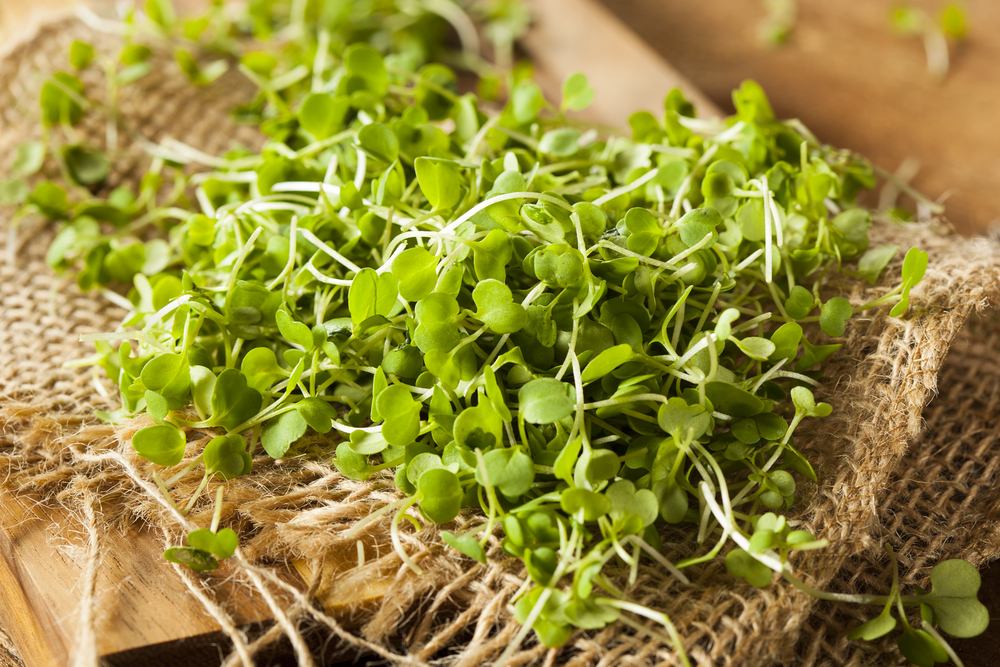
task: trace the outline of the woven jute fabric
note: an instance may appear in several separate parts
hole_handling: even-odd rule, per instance
[[[832,544],[826,549],[796,556],[792,563],[811,585],[836,592],[887,593],[891,575],[883,546],[888,541],[897,551],[904,581],[926,585],[930,568],[941,558],[963,557],[978,565],[1000,552],[1000,438],[991,422],[1000,402],[1000,323],[989,308],[1000,300],[1000,246],[985,239],[967,239],[947,234],[939,223],[873,228],[873,245],[917,246],[930,253],[930,270],[910,299],[914,306],[907,320],[889,319],[884,309],[863,311],[850,320],[842,349],[829,364],[820,397],[834,405],[833,416],[810,425],[797,441],[818,469],[817,485],[799,479],[800,499],[793,515]],[[288,633],[302,663],[310,660],[303,634],[332,634],[342,647],[380,654],[393,663],[476,667],[495,661],[518,633],[508,600],[525,583],[522,567],[501,553],[499,532],[490,539],[488,566],[480,565],[443,546],[436,528],[402,529],[403,545],[425,573],[411,574],[391,548],[388,515],[362,522],[373,510],[401,497],[386,474],[363,483],[345,479],[330,464],[335,442],[312,434],[307,457],[275,462],[259,456],[251,475],[228,482],[222,522],[242,534],[233,580],[264,595],[283,594],[275,631],[249,645],[235,631],[236,659],[250,665],[251,654],[267,641]],[[63,365],[94,352],[76,339],[83,333],[114,330],[124,313],[97,294],[80,294],[73,282],[54,275],[43,260],[54,226],[28,218],[12,232],[9,210],[0,214],[0,436],[0,474],[6,488],[74,508],[85,491],[100,497],[103,521],[113,524],[146,522],[174,545],[191,525],[207,526],[212,510],[210,499],[200,501],[186,518],[171,510],[150,482],[152,467],[133,453],[129,438],[145,421],[108,426],[93,418],[93,410],[115,408],[114,390],[100,371]],[[818,601],[779,581],[764,590],[737,584],[718,560],[689,570],[692,583],[683,585],[658,566],[644,561],[628,597],[672,616],[693,662],[702,665],[876,665],[903,661],[891,643],[848,642],[846,633],[872,610]],[[146,155],[133,142],[137,135],[154,142],[169,136],[212,154],[237,142],[255,147],[260,139],[230,120],[229,110],[252,92],[236,74],[205,88],[193,87],[165,57],[149,76],[123,90],[121,134],[108,187],[135,182]],[[36,97],[45,76],[66,67],[66,50],[72,39],[86,39],[110,54],[118,42],[70,20],[50,24],[0,62],[0,156],[9,156],[16,145],[39,134]],[[677,653],[647,634],[616,623],[600,631],[578,632],[558,651],[526,641],[509,665],[677,665]],[[858,306],[892,289],[888,279],[875,286],[841,277],[826,287]],[[664,556],[675,561],[698,551],[691,531],[664,529]],[[274,573],[297,561],[312,575],[312,590],[288,590]],[[367,599],[330,617],[307,602],[316,590],[323,600]],[[87,118],[78,131],[90,144],[105,145],[106,125],[100,118]],[[204,577],[203,602],[224,627],[230,612],[213,600],[211,575]],[[182,481],[170,489],[179,500],[189,498],[198,480]],[[189,453],[193,455],[211,433],[189,433]],[[87,89],[101,90],[98,74],[86,74]],[[902,251],[885,275],[899,276]],[[4,177],[10,157],[1,158],[0,177]],[[459,526],[477,520],[471,515],[458,518]],[[367,557],[358,565],[357,542]]]

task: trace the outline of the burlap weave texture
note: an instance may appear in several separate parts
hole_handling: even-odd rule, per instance
[[[803,488],[796,514],[812,529],[832,542],[829,548],[792,561],[816,587],[863,593],[886,593],[890,576],[882,545],[888,539],[897,550],[905,580],[926,584],[928,570],[941,558],[964,557],[978,565],[1000,553],[1000,490],[1000,440],[992,424],[1000,399],[1000,324],[988,308],[1000,301],[1000,245],[947,235],[931,224],[905,227],[882,225],[873,230],[873,244],[915,245],[930,253],[930,270],[912,299],[917,311],[906,321],[887,318],[885,311],[866,311],[851,319],[842,350],[830,364],[821,397],[835,406],[835,414],[814,426],[804,441],[821,481]],[[241,532],[247,561],[265,569],[290,559],[314,563],[327,559],[324,587],[381,586],[382,596],[354,612],[359,636],[398,663],[476,666],[496,659],[517,632],[506,602],[524,580],[518,563],[502,557],[497,536],[490,545],[491,564],[483,567],[442,547],[436,529],[404,533],[404,545],[427,573],[418,578],[403,567],[389,545],[388,518],[352,532],[352,527],[375,507],[398,496],[388,476],[364,484],[342,478],[330,464],[331,442],[313,435],[314,458],[274,463],[265,457],[255,460],[253,475],[230,482],[223,522]],[[93,410],[117,407],[97,391],[95,382],[107,383],[89,369],[62,366],[93,351],[76,340],[81,333],[114,330],[123,312],[96,294],[81,294],[71,282],[55,277],[43,259],[55,228],[29,218],[11,235],[7,209],[0,214],[0,464],[7,485],[57,503],[77,489],[114,490],[101,507],[109,521],[145,521],[179,540],[184,528],[137,480],[151,468],[132,453],[128,438],[141,424],[106,427],[92,416]],[[647,563],[628,595],[642,604],[667,611],[678,625],[692,659],[701,665],[882,664],[901,660],[892,645],[847,642],[846,631],[871,611],[821,603],[779,582],[764,590],[740,587],[717,561],[694,569],[687,587]],[[228,110],[250,93],[249,85],[233,73],[208,88],[193,88],[167,58],[151,74],[122,92],[122,126],[154,142],[170,136],[212,154],[225,150],[235,141],[254,146],[260,139],[231,121]],[[66,50],[72,39],[85,38],[111,54],[117,38],[93,33],[73,19],[47,25],[0,62],[0,156],[38,133],[37,95],[45,76],[67,67]],[[670,649],[619,624],[600,631],[576,634],[559,652],[527,644],[511,664],[624,665],[676,664]],[[109,186],[135,181],[145,155],[125,130]],[[847,295],[856,306],[890,290],[889,279],[875,287],[843,278],[829,290]],[[673,561],[694,552],[690,533],[665,531],[665,555]],[[91,117],[79,129],[90,143],[104,145],[105,124]],[[354,569],[343,558],[361,538],[369,557],[364,567]],[[189,520],[205,524],[212,507],[209,501],[197,504]],[[307,609],[287,609],[321,627],[325,621]],[[197,480],[174,487],[178,498],[190,493]],[[966,319],[975,311],[986,313],[965,332]],[[204,441],[204,434],[190,435],[191,452]],[[886,273],[898,277],[902,251]],[[10,158],[0,157],[0,178],[4,177]],[[99,91],[95,74],[84,82]]]

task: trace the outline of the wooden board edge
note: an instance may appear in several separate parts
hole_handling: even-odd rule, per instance
[[[27,667],[61,667],[69,662],[69,649],[60,633],[54,631],[55,623],[35,584],[20,565],[15,549],[6,531],[0,530],[0,593],[2,600],[0,607],[0,624],[18,650],[19,656]]]

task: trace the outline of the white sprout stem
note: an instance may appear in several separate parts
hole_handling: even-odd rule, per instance
[[[528,198],[534,199],[554,204],[572,212],[573,208],[561,199],[553,196],[542,193],[528,192],[516,192],[514,193],[508,193],[489,198],[481,202],[442,229],[440,233],[448,233],[460,226],[470,219],[476,214],[494,204],[510,200]]]
[[[225,489],[225,485],[220,485],[217,490],[216,496],[215,507],[211,524],[211,532],[216,533],[220,524],[223,505],[223,498]]]
[[[252,171],[235,172],[231,172],[209,171],[211,172],[200,172],[192,175],[190,181],[192,185],[200,185],[209,180],[216,180],[224,182],[237,183],[254,183],[257,179],[257,173]]]
[[[692,357],[700,351],[707,348],[710,343],[714,344],[717,338],[714,332],[710,332],[698,341],[695,345],[688,349],[684,355],[676,362],[675,366],[682,366],[688,362]]]
[[[200,185],[195,188],[195,195],[204,215],[210,218],[216,218],[216,209],[212,204],[203,186]]]
[[[354,537],[360,533],[364,527],[372,523],[380,517],[398,508],[409,500],[409,497],[404,497],[393,502],[382,506],[372,511],[353,525],[353,526],[341,535],[341,539],[347,540]]]
[[[356,189],[360,192],[364,183],[367,167],[367,156],[359,146],[357,149],[357,164],[358,162],[357,171],[353,183]]]
[[[762,322],[770,320],[772,315],[769,311],[753,318],[737,326],[731,328],[732,333],[739,333],[753,328]]]
[[[682,583],[686,584],[690,583],[689,579],[672,563],[667,559],[658,551],[637,535],[628,535],[622,541],[623,544],[632,543],[639,547],[648,555],[656,561]],[[600,441],[596,441],[592,444],[598,444]]]
[[[734,271],[737,272],[741,271],[754,262],[758,258],[764,253],[764,249],[758,249],[734,267]]]
[[[161,321],[167,315],[192,299],[191,295],[183,295],[165,306],[155,313],[152,318],[143,329],[143,332],[146,332]],[[115,339],[106,339],[110,341]]]
[[[762,385],[776,375],[784,364],[788,362],[788,358],[783,359],[760,377],[751,390],[751,393],[755,394]]]
[[[122,308],[128,311],[133,310],[133,304],[126,298],[109,289],[102,289],[101,294],[109,301]]]
[[[731,517],[727,516],[715,499],[713,494],[705,492],[711,488],[703,481],[700,485],[703,495],[713,514],[724,530],[737,544],[756,560],[769,568],[780,573],[786,569],[784,564],[777,557],[772,550],[761,554],[751,553],[749,540],[736,529]]]
[[[375,272],[380,275],[387,272],[390,272],[392,268],[392,264],[395,259],[406,250],[405,246],[400,245],[395,248],[392,253],[387,256],[380,267]]]
[[[403,547],[399,534],[399,523],[408,509],[418,502],[419,494],[412,496],[394,516],[391,523],[390,530],[392,543],[397,554],[406,566],[419,576],[423,576],[423,571],[409,556]]]
[[[794,379],[816,386],[820,385],[819,381],[802,374],[790,371],[780,371],[775,373],[775,377],[787,378]]]
[[[599,597],[596,601],[601,604],[615,608],[624,611],[629,611],[635,614],[657,622],[664,626],[671,638],[674,646],[681,654],[683,663],[689,665],[688,659],[685,653],[679,636],[673,624],[665,613],[656,611],[639,604],[613,598]]]
[[[958,655],[950,645],[937,631],[933,626],[925,620],[921,618],[921,625],[924,631],[931,635],[946,652],[950,658],[954,663],[956,667],[964,667],[964,664]]]
[[[713,157],[719,148],[719,144],[714,144],[708,148],[682,183],[674,199],[670,214],[670,217],[677,218],[685,195],[693,182],[696,172],[703,166]]]
[[[119,331],[115,332],[90,333],[80,335],[79,340],[81,342],[108,341],[127,340],[141,340],[143,336],[141,331]]]
[[[352,262],[331,248],[327,244],[317,237],[309,230],[300,228],[298,231],[308,240],[315,245],[318,249],[331,257],[347,269],[356,273],[360,273],[362,269]]]
[[[297,228],[298,216],[292,216],[290,224],[290,230],[289,234],[290,238],[289,258],[284,268],[267,287],[269,291],[274,289],[277,285],[284,281],[293,268],[296,260]]]
[[[311,213],[310,207],[285,201],[269,201],[255,200],[239,206],[234,212],[237,215],[242,215],[249,211],[256,212],[262,212],[288,210],[301,216],[305,216]]]
[[[631,183],[616,188],[596,199],[591,202],[595,205],[600,206],[607,202],[612,200],[621,195],[632,191],[644,185],[657,176],[660,171],[657,169],[653,169]]]
[[[775,226],[776,241],[779,248],[784,246],[782,218],[778,207],[773,198],[773,192],[770,191],[766,175],[763,175],[762,179],[764,199],[765,205],[770,209]]]
[[[767,197],[765,193],[764,219],[765,227],[765,270],[764,274],[765,282],[769,284],[772,282],[772,216],[771,209],[766,204]],[[754,182],[761,191],[766,193],[766,180],[762,182],[754,180]]]
[[[714,142],[719,143],[726,143],[736,138],[745,126],[745,122],[741,120],[736,123],[731,127],[724,131],[716,135],[713,139]]]
[[[315,58],[314,57],[311,87],[311,92],[319,92],[323,84],[323,80],[322,76],[326,66],[326,61],[329,48],[330,36],[328,28],[321,28],[318,33],[318,40]]]
[[[477,55],[481,53],[481,48],[477,30],[475,25],[467,14],[455,3],[451,0],[424,0],[423,7],[427,10],[443,18],[454,27],[462,46],[464,52]]]
[[[227,292],[233,289],[237,281],[239,271],[246,257],[249,253],[254,243],[263,231],[263,227],[257,227],[253,232],[248,239],[242,246],[231,270],[226,285]]]
[[[341,432],[349,434],[354,432],[377,433],[381,433],[381,425],[368,427],[354,427],[342,424],[333,419],[331,422],[333,428]]]
[[[352,280],[332,278],[321,273],[310,261],[305,264],[305,268],[319,281],[326,284],[348,287],[352,285]]]
[[[340,187],[332,184],[316,182],[302,181],[287,181],[276,184],[272,187],[272,191],[277,192],[313,192],[318,193],[322,192],[326,194],[339,197],[340,191]]]
[[[187,144],[168,136],[158,146],[169,152],[175,157],[181,157],[183,162],[195,162],[216,169],[235,169],[259,163],[259,158],[255,157],[238,160],[228,160],[214,156],[199,150]]]

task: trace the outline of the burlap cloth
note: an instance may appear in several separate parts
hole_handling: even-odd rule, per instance
[[[927,584],[928,570],[941,558],[962,557],[979,566],[1000,551],[1000,434],[993,423],[1000,399],[1000,322],[988,308],[1000,300],[1000,246],[990,241],[945,235],[938,224],[875,227],[872,244],[916,245],[930,253],[930,270],[911,300],[916,306],[909,320],[888,319],[884,311],[865,312],[851,319],[842,350],[829,365],[822,395],[836,410],[800,442],[818,464],[819,485],[802,487],[796,514],[832,545],[792,561],[813,585],[836,591],[885,594],[891,578],[882,544],[888,540],[898,552],[904,582]],[[395,663],[477,666],[495,660],[517,632],[506,602],[524,581],[518,562],[504,559],[494,536],[487,567],[442,548],[435,529],[404,530],[404,545],[427,573],[421,578],[409,573],[389,546],[387,520],[374,521],[355,533],[347,532],[375,507],[398,496],[388,477],[363,483],[343,479],[330,464],[332,445],[317,436],[311,458],[277,462],[258,458],[252,475],[229,483],[223,522],[241,532],[244,555],[232,566],[248,585],[275,591],[268,568],[291,559],[328,563],[325,585],[348,587],[387,581],[382,599],[356,611],[353,635],[314,608],[291,605],[272,635],[290,631],[302,662],[307,661],[297,628],[319,626],[343,645],[381,653]],[[117,523],[147,521],[178,544],[185,527],[149,490],[147,465],[133,456],[128,437],[138,426],[109,427],[95,420],[91,411],[117,407],[94,388],[102,379],[89,369],[62,367],[64,362],[92,354],[93,348],[76,341],[81,333],[112,330],[123,313],[97,294],[81,294],[72,282],[55,277],[43,260],[54,226],[30,218],[8,239],[10,209],[0,214],[0,258],[0,290],[0,475],[7,487],[78,508],[81,494],[100,498],[101,530]],[[892,643],[849,642],[847,630],[876,611],[820,602],[778,582],[763,591],[738,585],[717,561],[691,571],[692,585],[681,585],[654,565],[644,564],[630,598],[672,615],[696,664],[874,665],[902,662]],[[121,107],[127,129],[155,141],[168,135],[214,154],[238,141],[254,146],[259,139],[230,120],[227,111],[251,92],[235,73],[206,88],[191,87],[168,58],[152,74],[122,91]],[[82,37],[111,54],[117,41],[70,20],[47,25],[0,62],[0,177],[5,177],[15,145],[38,135],[37,94],[45,75],[67,67],[67,44]],[[676,664],[676,656],[663,645],[618,624],[593,632],[579,632],[558,652],[527,642],[512,664],[624,665]],[[110,185],[135,181],[143,155],[125,130]],[[837,287],[858,305],[890,289],[889,280],[874,287],[845,280]],[[691,534],[664,532],[667,558],[676,559],[693,552]],[[362,540],[369,558],[361,569],[336,560]],[[78,130],[92,143],[103,145],[104,121],[89,119]],[[196,506],[189,520],[205,526],[212,506],[208,500]],[[101,91],[97,73],[86,72],[88,90]],[[234,635],[244,658],[255,649]],[[191,489],[180,484],[173,494],[185,499]],[[898,281],[899,259],[886,273]],[[214,605],[208,576],[205,603]]]

